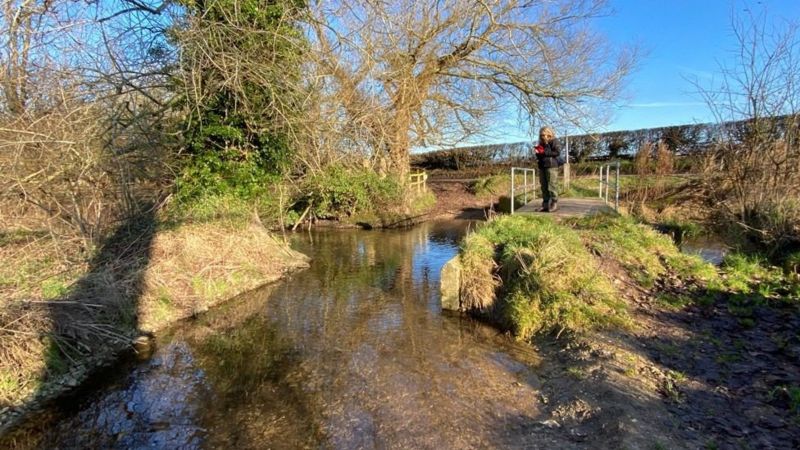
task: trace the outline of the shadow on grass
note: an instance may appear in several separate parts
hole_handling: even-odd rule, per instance
[[[65,363],[69,366],[81,366],[80,362],[88,358],[102,357],[128,347],[137,333],[137,313],[138,303],[144,288],[144,274],[150,260],[152,243],[156,230],[155,208],[147,204],[142,213],[122,223],[113,234],[103,241],[99,250],[90,263],[88,272],[76,284],[67,298],[47,303],[52,323],[52,357],[48,364],[48,373],[59,373],[51,367]]]
[[[637,350],[668,370],[668,378],[662,387],[663,393],[671,403],[670,409],[680,421],[683,433],[706,437],[709,448],[800,448],[800,399],[793,399],[793,392],[800,392],[800,310],[797,302],[766,297],[758,292],[732,295],[726,292],[702,290],[688,293],[690,297],[700,299],[699,303],[672,309],[653,308],[650,312],[661,328],[649,338],[639,340]]]
[[[138,333],[137,308],[143,291],[145,270],[150,260],[152,244],[156,229],[155,209],[151,203],[141,207],[141,213],[125,221],[106,239],[100,243],[100,247],[89,263],[88,271],[60,299],[30,302],[26,307],[31,315],[48,321],[49,329],[38,337],[45,345],[45,366],[36,391],[21,405],[11,410],[0,428],[0,447],[22,445],[15,435],[26,434],[24,430],[14,431],[33,412],[41,409],[77,387],[100,369],[118,361],[120,355],[131,350],[133,341]]]

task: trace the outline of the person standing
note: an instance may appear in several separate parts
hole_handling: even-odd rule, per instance
[[[557,182],[558,174],[558,159],[560,155],[560,147],[556,139],[554,131],[549,127],[541,127],[539,134],[539,142],[535,147],[535,151],[538,163],[539,175],[543,201],[541,211],[546,212],[553,212],[557,210],[558,192]]]

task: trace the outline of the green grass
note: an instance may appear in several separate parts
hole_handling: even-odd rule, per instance
[[[571,366],[566,369],[567,374],[577,380],[584,380],[589,376],[585,369],[575,366]]]
[[[659,304],[669,309],[681,309],[693,303],[693,299],[691,296],[678,294],[665,293],[657,294],[656,299]]]
[[[620,175],[620,195],[625,196],[637,190],[658,186],[664,188],[674,188],[687,182],[687,178],[674,176],[661,177],[630,175]],[[564,187],[563,171],[559,173],[560,196],[567,198],[597,198],[599,193],[599,176],[595,175],[571,176],[569,188]],[[510,174],[505,173],[481,177],[470,185],[470,191],[478,197],[487,197],[503,195],[510,195],[511,183]],[[525,177],[517,174],[515,182],[518,188],[524,184]],[[610,197],[615,196],[614,187],[615,179],[612,173],[611,180],[612,185],[608,188]],[[536,191],[536,196],[540,195],[537,172],[537,181],[533,187]],[[527,182],[532,183],[532,179],[529,175]]]
[[[175,204],[166,209],[161,226],[163,228],[174,228],[183,223],[204,223],[220,221],[233,224],[245,224],[250,223],[256,214],[267,226],[278,224],[281,212],[279,206],[279,192],[265,191],[262,195],[246,198],[234,192],[224,192],[189,198]],[[287,197],[287,203],[291,200]]]
[[[783,263],[783,268],[788,272],[792,272],[800,274],[800,252],[793,252],[785,256]]]
[[[673,176],[661,177],[650,176],[642,177],[635,175],[621,175],[619,180],[620,186],[620,196],[626,196],[634,191],[659,186],[663,188],[672,188],[687,182],[686,178]],[[578,197],[591,198],[598,197],[599,191],[599,175],[571,176],[569,189],[562,189],[561,195],[565,197]],[[610,180],[611,184],[608,189],[610,198],[615,195],[615,176],[613,172]]]
[[[30,242],[32,240],[48,236],[48,232],[44,230],[27,230],[14,229],[10,230],[0,230],[0,247],[23,244]]]
[[[765,259],[733,253],[728,256],[719,269],[698,256],[682,253],[668,236],[632,218],[613,214],[603,214],[588,217],[568,219],[558,223],[550,217],[503,216],[483,226],[465,239],[461,254],[464,269],[466,305],[481,311],[501,326],[523,339],[539,333],[568,331],[580,333],[599,328],[629,325],[624,304],[600,261],[604,259],[622,267],[638,287],[655,288],[659,279],[676,290],[655,292],[656,302],[666,309],[678,310],[692,304],[707,306],[726,298],[725,307],[744,329],[758,326],[755,309],[779,301],[800,302],[800,282],[793,272],[787,274],[780,268],[769,266]]]
[[[510,195],[510,174],[499,174],[482,177],[477,180],[470,185],[469,190],[474,194],[479,197],[503,195]]]
[[[602,271],[584,246],[578,234],[570,228],[557,224],[549,218],[540,218],[517,216],[504,216],[476,230],[477,237],[469,238],[461,258],[482,260],[483,271],[496,265],[499,277],[503,280],[503,294],[495,309],[495,319],[518,336],[526,338],[540,332],[565,330],[580,332],[602,327],[628,324],[624,305],[606,274]]]
[[[687,238],[695,237],[701,234],[703,230],[701,226],[695,222],[691,221],[682,220],[675,218],[669,218],[657,224],[667,232],[675,237],[677,241]]]
[[[49,377],[54,377],[66,373],[69,368],[69,362],[62,353],[60,348],[53,337],[48,336],[44,338],[47,344],[44,356],[47,371]]]
[[[704,262],[699,256],[682,254],[669,237],[659,233],[650,226],[638,222],[630,217],[606,214],[600,214],[578,219],[573,219],[569,222],[582,234],[592,250],[604,257],[609,257],[619,262],[633,279],[646,288],[652,287],[657,279],[672,270],[683,278],[693,278],[708,281],[716,279],[717,273],[713,266]]]
[[[740,253],[730,253],[724,259],[721,266],[724,275],[722,279],[709,285],[709,289],[725,292],[734,300],[740,297],[748,299],[752,302],[764,303],[768,300],[779,300],[797,302],[800,297],[800,280],[791,272],[787,274],[783,269],[770,265],[765,258],[755,255],[748,255]]]
[[[414,194],[411,201],[411,208],[412,214],[419,214],[427,211],[431,209],[436,203],[436,196],[430,191],[426,191],[419,194]]]
[[[227,280],[214,277],[208,277],[194,276],[191,281],[194,294],[198,296],[201,301],[210,303],[213,300],[225,297],[228,292],[232,290],[233,286]]]
[[[85,261],[80,260],[78,253],[80,248],[74,245],[64,245],[48,235],[31,241],[26,240],[7,242],[5,248],[0,247],[0,257],[6,264],[0,266],[0,291],[6,292],[5,296],[0,296],[0,306],[6,301],[13,301],[30,297],[35,297],[50,300],[64,297],[69,294],[70,288],[80,277],[85,269]],[[71,259],[63,259],[58,257],[58,251],[62,251]]]
[[[14,396],[21,388],[18,377],[6,370],[0,370],[0,398],[9,398]]]
[[[586,176],[582,177],[575,177],[570,180],[570,185],[568,189],[562,189],[561,196],[565,197],[586,198],[595,198],[599,196],[599,177]]]
[[[715,267],[702,259],[699,255],[681,253],[679,249],[674,249],[670,249],[663,255],[664,261],[671,270],[681,278],[686,279],[691,278],[707,282],[718,279],[719,273]]]
[[[165,323],[170,321],[175,314],[176,310],[169,292],[164,288],[160,288],[158,297],[154,305],[154,310],[153,312],[154,320],[159,323]]]
[[[56,299],[65,297],[69,292],[68,280],[56,278],[57,279],[49,279],[44,281],[41,286],[42,296],[45,300]]]

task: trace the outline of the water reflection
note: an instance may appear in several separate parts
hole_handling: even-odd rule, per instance
[[[721,238],[714,235],[703,235],[690,238],[685,238],[680,244],[681,251],[688,254],[695,254],[699,256],[705,261],[715,265],[720,265],[724,259],[729,250]]]
[[[314,258],[311,268],[278,285],[263,289],[179,328],[162,340],[155,356],[84,405],[76,416],[64,420],[48,433],[46,442],[122,448],[167,447],[307,448],[312,447],[353,448],[393,447],[470,448],[503,445],[533,445],[535,436],[525,429],[538,415],[535,392],[540,383],[531,368],[538,362],[529,347],[517,345],[492,330],[467,320],[440,314],[438,284],[440,267],[454,255],[467,223],[425,224],[406,231],[320,232],[293,236],[294,245]],[[74,429],[95,431],[68,438]]]

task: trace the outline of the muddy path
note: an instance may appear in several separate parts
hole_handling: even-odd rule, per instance
[[[761,297],[758,293],[733,298],[720,293],[710,294],[694,285],[684,285],[675,277],[665,277],[651,290],[623,289],[635,326],[631,330],[607,332],[572,339],[566,344],[544,337],[539,339],[539,345],[551,348],[546,353],[559,359],[553,369],[564,368],[576,379],[576,385],[566,389],[597,393],[598,385],[607,384],[617,387],[611,395],[634,404],[650,399],[657,404],[663,423],[673,440],[671,444],[654,439],[655,448],[766,449],[800,449],[800,309],[798,302]],[[665,293],[684,295],[695,302],[680,308],[666,306],[656,299]],[[617,266],[619,284],[628,286],[633,284]]]
[[[800,448],[800,322],[800,308],[794,303],[764,299],[755,294],[735,299],[719,296],[709,305],[691,305],[681,310],[666,309],[646,300],[639,305],[636,311],[641,328],[635,334],[635,348],[661,369],[663,374],[658,385],[672,414],[679,420],[682,436],[697,437],[707,446],[721,448]]]
[[[428,181],[428,187],[435,194],[437,201],[432,214],[432,218],[441,219],[484,220],[491,214],[491,206],[496,202],[498,198],[478,198],[469,190],[470,184],[477,179],[465,179],[433,178]]]

